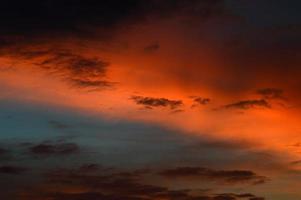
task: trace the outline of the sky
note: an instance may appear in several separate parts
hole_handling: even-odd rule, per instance
[[[12,0],[0,2],[0,199],[15,200],[301,200],[301,172],[301,68],[301,26],[300,1],[294,0],[96,0],[31,0],[23,1]]]

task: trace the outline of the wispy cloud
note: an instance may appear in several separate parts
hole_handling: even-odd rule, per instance
[[[205,179],[209,181],[219,181],[232,184],[237,183],[246,183],[257,184],[264,183],[267,179],[266,177],[257,175],[257,174],[252,171],[246,170],[216,170],[207,168],[197,167],[178,167],[180,168],[168,169],[161,172],[160,171],[160,175],[171,178],[194,178]]]
[[[136,96],[132,96],[131,98],[136,104],[145,106],[146,108],[163,107],[168,107],[173,110],[183,105],[183,102],[180,100],[172,100],[165,98],[158,98],[150,97]]]

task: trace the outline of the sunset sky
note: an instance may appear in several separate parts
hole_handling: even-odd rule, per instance
[[[0,2],[0,199],[7,200],[301,200],[301,192],[301,2],[296,0],[40,0],[4,1]]]

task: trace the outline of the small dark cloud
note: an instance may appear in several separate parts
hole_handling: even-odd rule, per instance
[[[172,100],[165,98],[158,98],[150,97],[136,96],[132,96],[131,98],[136,104],[145,106],[146,108],[161,107],[168,107],[173,110],[183,105],[183,102],[180,100]]]
[[[197,167],[178,167],[180,168],[168,169],[163,171],[159,173],[162,177],[163,176],[171,178],[199,178],[214,181],[220,181],[233,184],[236,183],[245,183],[258,184],[266,182],[267,178],[263,176],[260,176],[256,174],[252,171],[246,170],[216,170],[207,168]]]
[[[189,97],[193,99],[193,103],[191,107],[193,108],[194,107],[201,105],[206,105],[210,103],[211,99],[197,96],[190,96],[192,97]]]
[[[209,140],[207,141],[202,141],[192,146],[192,148],[210,148],[215,149],[232,150],[238,150],[247,149],[255,146],[256,144],[244,141],[227,141],[215,140],[213,141]]]
[[[14,174],[12,175],[17,174],[15,175],[23,173],[28,169],[21,167],[14,166],[8,165],[3,165],[5,166],[0,166],[0,174]]]
[[[152,53],[158,51],[160,49],[160,45],[156,43],[155,44],[151,44],[151,45],[145,47],[144,50],[145,53]]]
[[[210,99],[208,98],[196,97],[195,99],[194,97],[194,102],[195,102],[201,105],[205,105],[209,103],[210,101]]]
[[[258,99],[254,100],[246,100],[240,101],[230,104],[225,105],[221,108],[230,109],[240,109],[245,110],[255,108],[260,108],[258,107],[265,108],[271,108],[270,104],[264,99]]]
[[[237,197],[244,198],[253,198],[256,196],[250,193],[244,193],[242,194],[236,194]]]
[[[71,79],[71,84],[76,88],[93,88],[91,89],[96,88],[94,89],[103,88],[111,88],[114,84],[111,82],[103,80],[89,80],[75,79]]]
[[[257,198],[261,199],[263,197],[258,197],[253,194],[249,193],[235,194],[237,193],[225,193],[221,194],[217,194],[217,196],[213,199],[217,198],[216,199],[226,200],[230,199],[228,200],[234,199],[232,200],[241,199],[247,199],[249,200],[255,198],[255,199]]]
[[[253,197],[248,200],[265,200],[265,198],[261,197]]]
[[[257,90],[257,94],[261,95],[263,98],[268,99],[282,99],[282,100],[286,98],[283,95],[283,90],[276,88],[263,88],[265,89],[261,89]]]
[[[81,150],[80,149],[78,145],[74,143],[50,143],[46,142],[30,147],[29,149],[30,153],[34,155],[48,156],[49,155],[65,155],[77,153]]]

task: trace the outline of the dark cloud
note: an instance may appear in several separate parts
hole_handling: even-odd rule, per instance
[[[256,100],[245,100],[236,102],[231,104],[226,104],[228,105],[223,106],[223,108],[228,109],[240,109],[245,110],[258,107],[265,108],[269,108],[271,107],[268,101],[267,101],[263,99],[260,99]]]
[[[166,98],[156,98],[150,97],[136,96],[132,96],[131,98],[136,104],[151,108],[156,107],[168,107],[171,109],[175,109],[183,105],[183,102],[180,100],[170,100]]]
[[[52,143],[46,142],[30,147],[29,149],[30,153],[34,155],[46,156],[53,155],[67,155],[77,153],[81,150],[80,149],[78,145],[74,143]]]
[[[260,96],[261,94],[263,98],[268,99],[285,99],[285,97],[283,95],[283,90],[275,88],[263,88],[265,89],[261,89],[257,90],[257,92]]]
[[[193,103],[191,107],[192,107],[192,108],[197,106],[200,105],[206,105],[210,103],[211,99],[207,98],[205,98],[197,96],[191,96],[192,100],[193,98]]]
[[[20,174],[26,171],[28,169],[21,167],[14,166],[8,165],[2,165],[4,166],[0,166],[0,174],[11,174],[13,175]]]
[[[240,199],[253,200],[263,200],[266,198],[260,197],[258,197],[254,195],[249,193],[243,194],[226,193],[224,194],[219,194],[212,198],[212,200],[236,200]]]
[[[133,0],[127,0],[123,1],[119,0],[107,1],[98,1],[92,0],[85,2],[77,0],[73,1],[67,0],[57,1],[59,0],[49,1],[43,1],[31,0],[26,2],[14,1],[7,1],[3,2],[0,11],[2,33],[19,34],[45,34],[48,32],[55,33],[74,32],[79,34],[83,31],[81,26],[85,25],[90,26],[111,27],[131,16],[131,12],[138,12],[138,9],[140,2]]]
[[[71,87],[75,88],[86,89],[99,89],[112,87],[115,83],[110,82],[105,79],[106,71],[110,64],[107,62],[102,60],[97,57],[91,57],[78,54],[74,53],[72,50],[66,49],[56,49],[50,48],[40,49],[40,47],[29,47],[25,44],[23,48],[22,45],[17,45],[10,48],[2,50],[2,55],[12,57],[13,59],[20,60],[23,62],[29,61],[34,65],[39,67],[41,69],[46,73],[52,76],[56,76],[68,82]]]
[[[172,15],[177,10],[180,12],[192,12],[202,17],[206,17],[220,13],[222,0],[217,0],[211,1],[207,0],[201,1],[194,0],[190,1],[172,0],[162,1],[152,0],[145,2],[137,0],[119,0],[103,1],[91,0],[87,1],[73,0],[62,0],[42,1],[33,0],[22,2],[15,0],[2,2],[0,12],[1,34],[26,35],[36,36],[44,34],[54,36],[67,33],[79,36],[88,36],[92,28],[100,28],[105,30],[112,29],[120,25],[127,23],[134,23],[138,21],[145,20],[150,15],[154,15],[163,17]],[[106,36],[109,37],[108,31],[104,31]]]
[[[210,140],[206,141],[202,141],[190,147],[198,149],[201,148],[205,148],[220,149],[227,150],[241,150],[251,148],[255,146],[256,144],[244,141],[227,141],[215,140],[213,141]]]
[[[215,170],[207,168],[195,167],[181,167],[173,169],[168,169],[161,172],[160,171],[160,175],[171,178],[198,178],[205,179],[211,181],[220,181],[233,184],[236,183],[248,183],[255,184],[264,183],[267,179],[266,177],[257,175],[253,171],[245,170]]]
[[[71,84],[76,88],[87,88],[91,89],[96,88],[94,89],[107,88],[112,88],[114,84],[114,83],[108,81],[100,80],[87,80],[75,79],[71,79]]]
[[[155,199],[178,200],[224,200],[231,199],[236,200],[248,198],[254,198],[257,196],[250,194],[237,194],[233,193],[217,194],[193,194],[193,190],[189,189],[183,189],[173,190],[166,187],[160,186],[153,184],[147,184],[143,183],[143,176],[144,170],[139,170],[123,172],[117,172],[114,170],[105,170],[97,165],[91,164],[81,166],[77,169],[61,169],[53,170],[45,174],[45,181],[42,185],[42,187],[37,186],[37,187],[22,193],[22,199],[36,199],[49,198],[57,200],[79,199],[80,200],[88,199],[119,200],[151,200]],[[63,189],[67,187],[68,189],[75,188],[83,188],[84,192],[71,193]],[[47,188],[53,188],[55,185],[56,191]],[[44,183],[47,187],[43,187]]]
[[[196,97],[195,99],[194,97],[194,102],[195,102],[201,105],[205,105],[209,103],[210,101],[210,99],[208,98]]]
[[[98,192],[85,192],[81,193],[62,193],[52,194],[48,196],[55,200],[150,200],[149,198],[139,197],[131,197],[119,195],[118,194],[114,195],[108,195]]]
[[[98,59],[99,58],[91,58],[80,55],[74,54],[71,52],[67,50],[55,50],[49,54],[47,55],[50,56],[44,59],[39,63],[38,64],[43,67],[43,68],[52,70],[55,72],[56,70],[60,72],[63,70],[65,70],[75,77],[96,77],[103,76],[109,63],[106,62]]]
[[[248,200],[265,200],[265,198],[261,197],[253,197]]]

